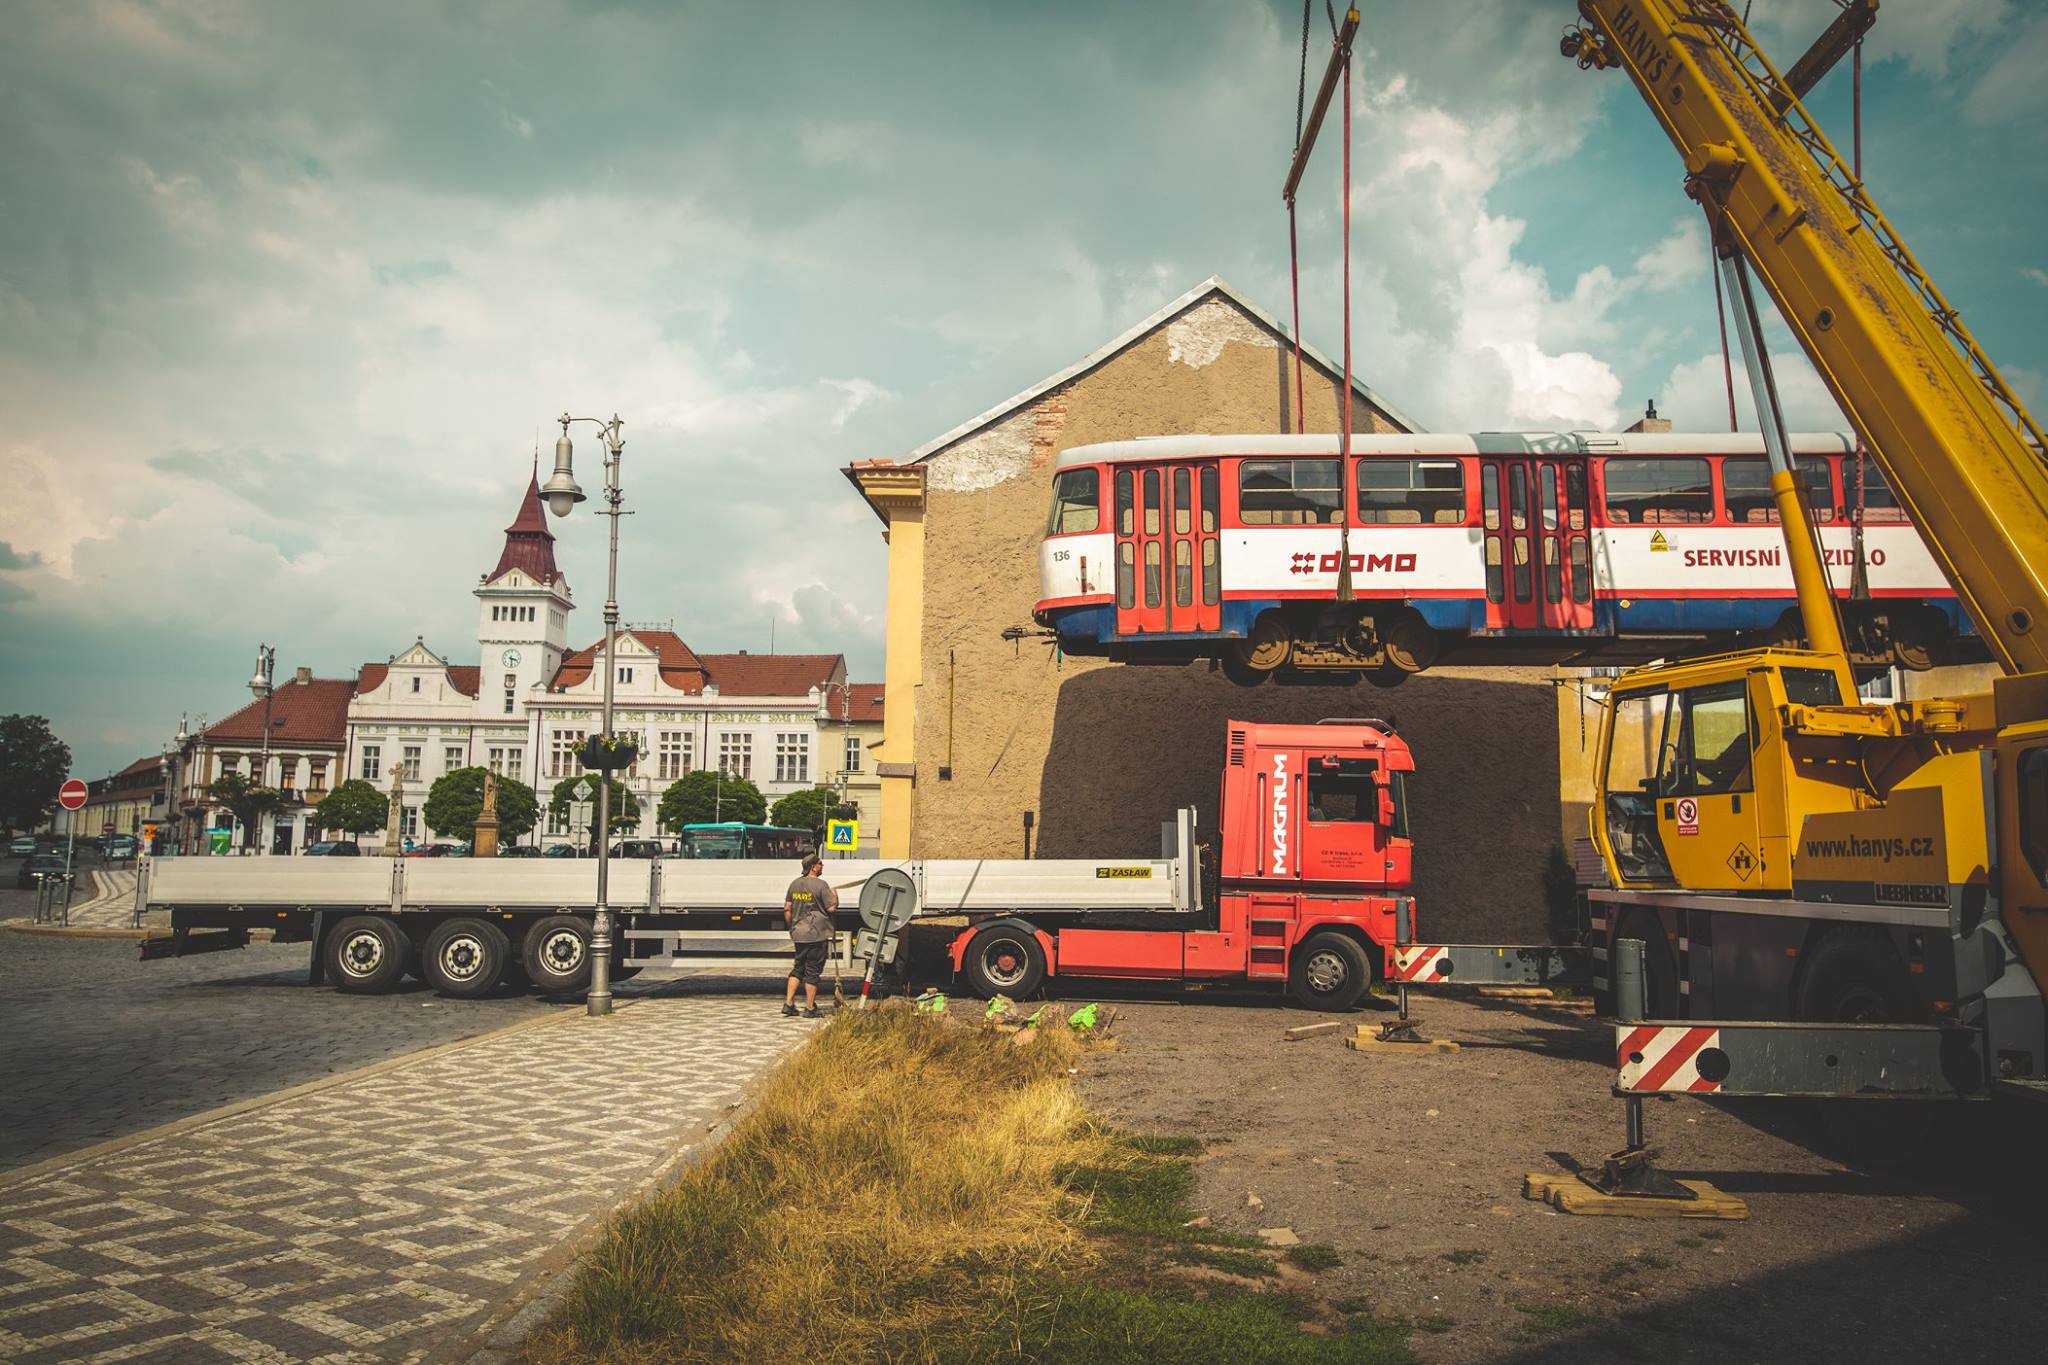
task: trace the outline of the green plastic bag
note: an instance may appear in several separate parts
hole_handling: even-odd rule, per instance
[[[1068,1024],[1078,1031],[1086,1031],[1096,1027],[1098,1006],[1092,1003],[1074,1012],[1068,1019]]]

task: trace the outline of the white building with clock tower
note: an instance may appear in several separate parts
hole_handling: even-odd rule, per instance
[[[537,483],[530,480],[496,564],[476,586],[478,664],[451,663],[420,638],[389,660],[361,667],[349,705],[342,777],[368,780],[387,794],[402,776],[401,831],[420,844],[440,837],[424,827],[419,813],[434,780],[461,767],[486,767],[537,789],[544,811],[541,827],[520,842],[559,842],[567,826],[544,813],[555,783],[580,772],[572,753],[584,735],[597,732],[602,684],[599,644],[571,650],[567,632],[574,599],[558,566]],[[714,766],[753,781],[769,800],[817,784],[851,788],[842,771],[860,772],[854,754],[845,719],[830,704],[849,687],[842,655],[699,654],[666,626],[622,626],[618,645],[616,730],[640,740],[641,762],[622,776],[644,813],[636,834],[654,835],[654,810],[665,787],[691,769]],[[870,846],[877,834],[863,822],[861,844]],[[362,838],[366,850],[381,847],[381,834]]]

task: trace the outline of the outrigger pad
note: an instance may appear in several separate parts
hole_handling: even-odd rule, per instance
[[[1574,1215],[1725,1220],[1745,1220],[1750,1216],[1745,1202],[1722,1191],[1704,1180],[1677,1180],[1691,1197],[1681,1198],[1651,1195],[1602,1193],[1576,1175],[1533,1171],[1525,1176],[1523,1197],[1546,1203],[1561,1212]]]
[[[1356,1051],[1392,1055],[1430,1055],[1455,1053],[1461,1050],[1459,1044],[1446,1040],[1429,1040],[1414,1036],[1398,1037],[1397,1026],[1382,1029],[1368,1024],[1357,1025],[1354,1035],[1345,1039],[1346,1047]]]

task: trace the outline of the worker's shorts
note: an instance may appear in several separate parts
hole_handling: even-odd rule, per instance
[[[789,975],[806,985],[817,986],[820,982],[830,942],[822,940],[815,942],[794,944],[794,961]]]

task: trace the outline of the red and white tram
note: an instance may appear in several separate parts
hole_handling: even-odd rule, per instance
[[[1468,435],[1357,435],[1344,463],[1334,434],[1159,437],[1075,447],[1060,456],[1041,561],[1042,597],[1033,613],[1069,653],[1166,664],[1215,657],[1236,682],[1366,678],[1389,685],[1436,663],[1630,663],[1747,637],[1795,637],[1797,614],[1760,436],[1740,434],[1485,433]],[[1858,662],[1922,668],[1972,653],[1977,643],[1949,586],[1872,461],[1857,461],[1847,434],[1807,433],[1790,438]],[[1851,517],[1860,507],[1866,592],[1851,597],[1856,551]],[[1349,553],[1351,600],[1339,601],[1339,563]]]

